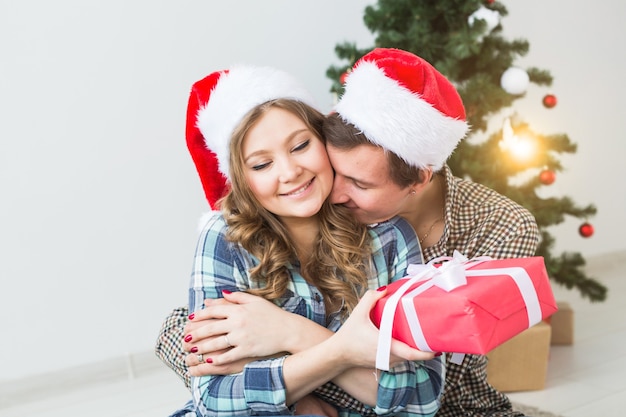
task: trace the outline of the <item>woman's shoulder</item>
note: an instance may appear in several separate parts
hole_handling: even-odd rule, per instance
[[[248,259],[252,257],[237,243],[231,241],[228,237],[228,225],[224,217],[220,211],[212,211],[204,214],[199,221],[200,236],[199,234],[199,247],[204,254],[219,254],[219,258],[223,261],[227,259],[244,258]]]
[[[221,212],[217,211],[212,211],[204,214],[201,217],[198,224],[199,239],[204,245],[225,246],[229,246],[227,237],[228,226]]]
[[[370,233],[373,234],[373,254],[383,253],[387,261],[388,267],[392,270],[401,271],[402,276],[407,265],[411,263],[421,264],[423,261],[422,251],[416,234],[410,223],[402,217],[395,217],[383,222],[370,226]]]
[[[370,234],[371,234],[378,238],[385,240],[386,238],[397,239],[400,237],[407,242],[416,241],[417,237],[415,232],[410,223],[402,217],[396,216],[388,220],[374,224],[369,225]]]
[[[220,211],[211,211],[203,214],[199,220],[198,225],[199,230],[204,233],[210,230],[216,231],[226,229],[227,225],[225,219]]]

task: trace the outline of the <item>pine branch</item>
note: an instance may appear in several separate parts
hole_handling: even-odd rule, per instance
[[[503,37],[501,23],[488,34],[485,20],[476,20],[470,26],[467,19],[481,6],[498,11],[501,17],[508,15],[507,8],[497,1],[487,5],[481,0],[379,0],[376,5],[367,6],[364,12],[364,24],[375,36],[375,47],[400,48],[414,53],[427,60],[455,84],[465,104],[467,120],[471,127],[471,134],[460,143],[448,162],[455,175],[483,184],[514,200],[532,212],[543,235],[538,254],[544,257],[552,280],[571,289],[575,288],[592,302],[606,299],[606,287],[584,273],[584,258],[578,253],[565,253],[555,257],[551,253],[554,239],[546,229],[550,226],[562,223],[567,216],[586,219],[596,214],[594,205],[578,206],[568,197],[541,198],[536,192],[542,185],[536,173],[543,169],[549,169],[556,173],[563,170],[559,155],[576,152],[577,147],[566,134],[543,135],[532,131],[528,125],[516,119],[512,124],[516,135],[529,137],[536,149],[536,158],[524,161],[517,160],[501,147],[502,131],[492,134],[481,143],[474,139],[481,133],[487,131],[491,118],[514,105],[525,94],[515,95],[507,93],[500,85],[500,78],[505,70],[515,65],[517,59],[528,54],[530,46],[526,39],[507,40]],[[355,43],[338,44],[335,51],[339,58],[346,61],[345,65],[329,67],[327,75],[333,82],[331,91],[342,94],[340,78],[358,59],[373,48],[358,49]],[[526,69],[531,84],[538,86],[551,86],[553,79],[548,70],[531,67]]]

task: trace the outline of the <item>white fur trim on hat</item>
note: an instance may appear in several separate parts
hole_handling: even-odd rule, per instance
[[[417,93],[411,91],[386,75],[384,71],[372,62],[363,61],[348,74],[343,95],[335,107],[336,112],[346,121],[353,124],[373,143],[391,151],[411,165],[420,168],[440,169],[469,129],[466,121],[450,117],[437,110]]]
[[[198,112],[196,125],[202,134],[208,149],[215,153],[219,162],[219,170],[226,178],[230,178],[229,165],[229,146],[233,132],[247,113],[256,106],[271,100],[281,98],[294,99],[315,107],[313,97],[296,79],[286,72],[269,67],[259,67],[237,66],[232,68],[227,72],[223,72],[210,94],[209,101]]]

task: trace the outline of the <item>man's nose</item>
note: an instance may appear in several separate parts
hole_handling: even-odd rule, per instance
[[[335,176],[332,190],[330,196],[330,202],[334,204],[341,204],[345,203],[349,201],[349,197],[346,191],[346,187],[345,180],[338,176]]]

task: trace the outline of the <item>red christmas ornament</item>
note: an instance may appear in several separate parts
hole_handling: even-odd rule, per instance
[[[487,5],[488,4],[491,4],[495,2],[495,0],[486,0]]]
[[[539,177],[539,179],[542,184],[547,185],[554,183],[556,176],[555,172],[549,169],[544,169],[540,172]]]
[[[579,234],[583,237],[587,238],[592,236],[594,232],[594,228],[590,223],[586,222],[579,227]]]
[[[548,95],[545,95],[542,101],[544,106],[547,108],[551,108],[555,107],[557,103],[557,99],[555,95],[551,94],[546,94]]]
[[[349,70],[345,72],[340,76],[340,82],[342,85],[345,84],[346,78],[348,75],[350,71]]]

